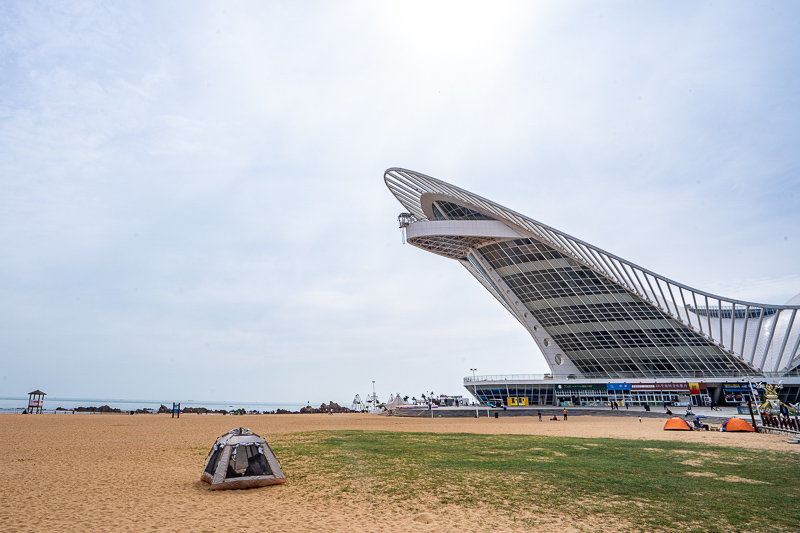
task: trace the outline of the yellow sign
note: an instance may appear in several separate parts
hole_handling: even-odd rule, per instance
[[[529,405],[527,397],[508,397],[507,402],[507,406],[527,406]]]

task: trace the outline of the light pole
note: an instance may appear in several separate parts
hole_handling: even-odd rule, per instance
[[[373,393],[372,397],[373,403],[373,408],[376,408],[377,406],[377,398],[375,390],[375,380],[372,380],[373,388]]]
[[[479,413],[478,409],[479,401],[477,396],[475,393],[475,386],[473,383],[473,395],[475,396],[476,404],[475,402],[476,408],[476,418],[479,418]],[[473,374],[473,381],[475,381],[476,377],[475,378],[475,373],[477,370],[477,368],[470,368],[470,372],[471,370]]]

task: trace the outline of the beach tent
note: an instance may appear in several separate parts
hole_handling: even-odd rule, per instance
[[[399,394],[391,398],[389,402],[385,404],[386,410],[392,412],[399,407],[404,405],[408,405]]]
[[[678,417],[672,417],[665,422],[664,430],[672,430],[691,431],[692,427],[684,420]]]
[[[251,488],[286,483],[285,477],[272,450],[264,439],[244,428],[237,428],[232,430],[218,439],[209,453],[201,479],[211,485],[209,490],[236,489]]]
[[[721,431],[742,432],[755,432],[755,429],[746,421],[742,419],[738,418],[729,418],[723,423],[721,427]]]

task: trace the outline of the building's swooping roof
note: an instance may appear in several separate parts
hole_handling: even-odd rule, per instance
[[[722,357],[734,376],[756,373],[786,373],[800,366],[800,306],[794,299],[785,305],[770,305],[742,301],[708,293],[671,280],[502,206],[437,179],[402,168],[389,168],[384,177],[387,186],[409,213],[403,217],[409,242],[432,252],[458,260],[531,332],[552,368],[564,358],[577,363],[563,368],[588,376],[586,358],[599,358],[611,350],[623,357],[631,330],[610,330],[616,338],[597,339],[608,332],[583,326],[573,319],[539,329],[543,314],[574,312],[575,306],[555,304],[576,303],[583,309],[586,305],[617,306],[645,306],[657,310],[658,316],[648,316],[649,321],[661,327],[647,329],[649,355],[661,356],[666,344],[651,340],[665,335],[683,339],[683,346],[695,346],[692,353],[703,352],[703,357]],[[524,305],[522,292],[537,289],[514,284],[522,277],[524,283],[562,269],[552,267],[558,261],[563,265],[575,263],[574,270],[584,278],[594,276],[597,285],[612,283],[622,296],[614,296],[613,303],[590,304],[591,296],[560,298],[550,295],[529,296]],[[530,260],[491,260],[499,254],[521,254],[519,246],[533,253]],[[536,246],[549,255],[549,265],[537,263]],[[595,372],[598,377],[611,375],[607,369]],[[587,340],[590,336],[594,346],[604,348],[592,351]],[[572,350],[573,357],[560,354]],[[626,372],[616,372],[618,376],[626,377]],[[460,220],[461,228],[452,224]],[[640,359],[643,351],[637,347]]]

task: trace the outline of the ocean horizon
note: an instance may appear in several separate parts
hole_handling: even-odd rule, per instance
[[[204,407],[210,410],[230,410],[242,409],[249,411],[255,410],[260,412],[281,409],[296,411],[308,405],[318,408],[321,402],[315,404],[307,402],[286,402],[222,400],[155,400],[104,398],[78,398],[44,397],[44,411],[53,411],[60,407],[67,410],[77,409],[79,407],[99,407],[104,405],[124,411],[131,411],[148,408],[157,410],[162,404],[170,408],[173,403],[181,402],[181,408],[196,407]],[[28,396],[0,397],[0,413],[11,413],[18,412],[27,408]]]

